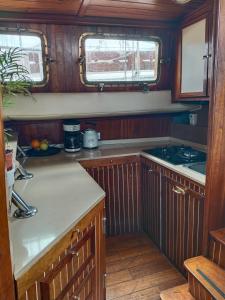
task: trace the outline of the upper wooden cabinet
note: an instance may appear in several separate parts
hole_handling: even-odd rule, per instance
[[[210,83],[210,74],[209,74],[211,59],[212,55],[210,49],[210,38],[209,23],[207,17],[203,17],[198,20],[188,24],[182,26],[180,30],[178,39],[176,61],[177,59],[176,68],[176,75],[174,97],[174,101],[191,101],[208,100],[209,95]]]

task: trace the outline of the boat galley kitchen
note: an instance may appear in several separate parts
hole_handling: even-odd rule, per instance
[[[225,104],[223,87],[224,69],[224,28],[225,0],[191,0],[106,0],[22,1],[10,0],[6,3],[0,0],[0,72],[2,105],[0,129],[2,138],[0,145],[1,166],[0,253],[0,300],[110,300],[225,299],[225,275],[224,172],[223,129]]]

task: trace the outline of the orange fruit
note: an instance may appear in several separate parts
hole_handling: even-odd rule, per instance
[[[40,148],[40,141],[37,139],[33,139],[31,142],[31,146],[32,148],[37,150],[38,149]]]

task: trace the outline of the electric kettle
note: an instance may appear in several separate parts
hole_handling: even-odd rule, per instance
[[[100,133],[97,132],[93,129],[86,129],[83,133],[83,148],[88,149],[94,149],[98,148],[98,141],[100,137]]]

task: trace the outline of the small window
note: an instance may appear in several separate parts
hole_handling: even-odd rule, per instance
[[[159,53],[160,43],[158,39],[152,38],[141,39],[118,36],[108,36],[104,35],[100,36],[92,35],[85,35],[81,40],[80,57],[82,78],[86,84],[109,83],[111,84],[116,83],[142,83],[140,82],[152,83],[157,81],[159,76]]]
[[[17,48],[21,49],[21,50],[24,55],[22,59],[18,62],[21,64],[28,70],[30,78],[36,86],[44,84],[47,80],[45,60],[44,58],[46,45],[44,44],[44,40],[41,35],[37,33],[25,32],[15,32],[8,31],[10,32],[0,32],[0,48],[2,52],[10,48]]]

